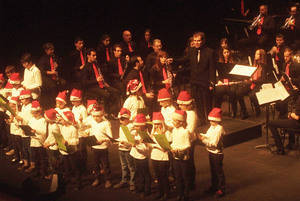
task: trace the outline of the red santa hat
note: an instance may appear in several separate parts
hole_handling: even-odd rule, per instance
[[[192,99],[190,94],[186,91],[181,91],[178,96],[177,101],[178,104],[184,105],[188,105],[192,103],[193,99]]]
[[[45,111],[44,116],[46,120],[53,122],[56,120],[57,111],[55,109],[51,108],[51,109]]]
[[[146,118],[144,114],[142,113],[140,113],[136,115],[135,119],[133,124],[137,126],[142,126],[146,125]]]
[[[18,73],[12,73],[10,76],[9,80],[8,81],[12,84],[20,84],[21,83],[20,74]]]
[[[208,116],[208,120],[215,121],[216,121],[220,122],[222,119],[221,115],[222,111],[220,108],[213,108],[209,114]]]
[[[63,92],[59,92],[57,98],[56,96],[56,100],[62,102],[66,104],[67,102],[67,91],[61,91]]]
[[[68,110],[66,111],[64,111],[61,115],[64,120],[72,124],[73,124],[77,123],[75,121],[74,113],[73,115],[72,111]]]
[[[87,100],[87,113],[90,113],[95,105],[97,104],[97,101],[95,100]]]
[[[0,83],[3,83],[5,80],[4,76],[1,72],[0,74]]]
[[[73,89],[70,96],[70,101],[81,101],[82,99],[82,91],[77,89]]]
[[[11,90],[13,87],[11,83],[9,82],[7,82],[5,88],[7,90]]]
[[[153,123],[163,123],[164,122],[164,118],[161,112],[153,112],[153,113],[152,117],[153,115],[152,119]]]
[[[121,109],[118,115],[118,118],[123,118],[121,117],[125,118],[130,119],[131,113],[128,109],[124,108],[121,108]]]
[[[31,91],[29,90],[22,90],[20,93],[20,100],[28,98],[29,98],[33,97],[31,95]]]
[[[129,94],[137,92],[142,86],[142,84],[136,79],[132,80],[131,80],[128,82],[126,92],[128,96]]]
[[[91,112],[92,116],[98,116],[103,115],[104,111],[104,108],[103,107],[99,105],[95,105],[92,110]]]
[[[172,117],[172,119],[182,121],[186,121],[186,117],[187,115],[185,111],[181,110],[175,110],[175,112],[173,112]]]
[[[16,104],[16,106],[19,102],[19,97],[10,97],[9,99],[9,103]]]
[[[33,101],[32,102],[31,111],[40,111],[41,109],[40,103],[36,100],[35,100]]]
[[[158,92],[157,102],[158,100],[158,102],[168,100],[172,99],[171,98],[171,96],[169,92],[166,88],[162,88],[164,89],[160,89]]]

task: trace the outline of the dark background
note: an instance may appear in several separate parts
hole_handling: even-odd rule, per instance
[[[181,54],[188,38],[194,31],[199,30],[204,31],[207,35],[207,42],[209,46],[214,47],[217,45],[220,38],[225,36],[224,26],[221,21],[225,17],[234,17],[241,18],[239,14],[240,4],[240,0],[200,0],[196,1],[184,0],[150,0],[104,1],[76,0],[72,1],[62,0],[38,0],[34,1],[6,0],[0,0],[0,28],[1,26],[0,65],[2,72],[6,65],[11,64],[19,66],[19,59],[22,54],[27,51],[31,52],[35,58],[38,58],[42,52],[42,44],[46,42],[53,42],[56,48],[57,55],[63,56],[68,54],[73,47],[73,41],[76,36],[80,36],[84,38],[87,47],[96,47],[101,35],[107,33],[111,35],[113,44],[121,40],[121,34],[124,29],[131,29],[134,41],[138,42],[143,35],[145,28],[151,28],[154,36],[162,39],[164,46],[172,56]],[[286,0],[245,0],[245,7],[250,9],[251,12],[249,17],[257,15],[258,6],[263,3],[269,4],[270,15],[286,15],[287,11],[287,6],[291,2]]]

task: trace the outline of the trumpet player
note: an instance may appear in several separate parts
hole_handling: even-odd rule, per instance
[[[298,44],[299,47],[300,36],[299,38],[300,30],[300,20],[298,12],[298,9],[296,5],[294,5],[290,7],[289,11],[289,15],[285,20],[281,28],[282,28],[285,35],[287,39],[288,39],[287,44],[293,48],[291,49],[296,49]]]

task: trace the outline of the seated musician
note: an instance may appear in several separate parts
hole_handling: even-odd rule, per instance
[[[284,56],[283,56],[285,48],[286,48],[285,39],[284,35],[281,34],[277,34],[275,38],[275,44],[270,50],[268,53],[270,54],[273,59],[274,57],[275,64],[277,65],[278,71],[282,71],[282,69],[281,68],[284,62]]]
[[[215,97],[216,95],[215,103],[215,107],[221,107],[222,101],[224,95],[228,95],[229,97],[229,102],[231,103],[233,112],[233,117],[236,117],[237,109],[237,102],[239,102],[241,109],[242,115],[241,113],[241,118],[244,119],[248,117],[248,115],[245,104],[244,99],[245,92],[243,84],[238,84],[238,82],[234,82],[235,79],[231,76],[229,74],[234,65],[234,60],[230,50],[229,49],[225,47],[221,56],[219,57],[217,65],[218,78],[218,82],[215,88]]]

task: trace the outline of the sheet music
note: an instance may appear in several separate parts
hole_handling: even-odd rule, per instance
[[[232,70],[231,70],[229,74],[238,75],[244,76],[251,77],[255,71],[256,71],[257,67],[248,66],[244,65],[238,65],[238,64],[234,66]]]
[[[279,81],[274,84],[274,85],[277,90],[280,95],[282,101],[286,99],[288,96],[289,98],[289,94],[284,86],[281,81]]]
[[[266,85],[260,91],[256,93],[256,96],[258,100],[259,105],[261,105],[278,101],[282,101],[289,97],[289,94],[281,82],[280,81],[274,84],[275,88],[272,85],[272,88],[270,88],[270,84]]]

